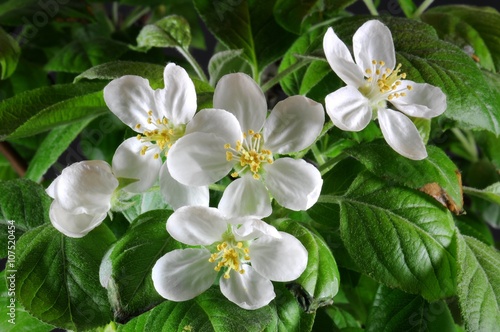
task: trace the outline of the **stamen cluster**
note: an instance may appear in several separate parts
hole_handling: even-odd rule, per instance
[[[219,271],[223,268],[227,268],[224,274],[224,278],[229,280],[231,270],[237,271],[238,273],[243,274],[245,273],[245,270],[241,268],[241,263],[250,261],[249,250],[248,245],[241,242],[236,242],[233,238],[232,240],[224,241],[217,245],[217,252],[213,253],[209,259],[209,262],[213,263],[217,261],[218,262],[214,269],[215,271]]]

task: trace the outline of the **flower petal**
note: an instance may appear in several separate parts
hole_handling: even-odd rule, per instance
[[[265,147],[275,153],[287,153],[299,151],[311,145],[316,139],[321,132],[325,121],[324,110],[322,105],[310,99],[303,96],[292,96],[276,104],[270,115],[267,119],[264,125],[263,131]]]
[[[331,27],[330,27],[325,34],[323,41],[324,52],[327,60],[334,72],[348,85],[354,86],[356,88],[360,86],[364,83],[364,75],[362,70],[359,66],[355,64],[349,51],[346,45],[340,40]]]
[[[138,76],[126,75],[110,82],[104,89],[104,99],[109,109],[125,124],[134,130],[141,133],[145,130],[153,130],[155,126],[147,123],[148,113],[151,110],[155,112],[155,102],[154,93],[149,84],[148,80]],[[141,123],[141,128],[139,131],[135,126]]]
[[[245,132],[251,129],[258,133],[263,125],[268,112],[267,103],[264,95],[258,84],[251,78],[247,75],[242,73],[235,73],[223,76],[219,81],[214,92],[213,104],[214,108],[223,109],[235,115],[239,122],[242,130]]]
[[[141,193],[151,188],[158,179],[159,172],[162,165],[162,162],[160,158],[154,160],[154,155],[160,152],[156,145],[152,145],[152,148],[148,149],[144,155],[140,154],[143,144],[135,136],[124,141],[117,149],[113,157],[112,163],[113,171],[116,177],[123,178],[136,179],[140,180],[127,185],[123,190],[133,193]]]
[[[252,242],[249,248],[252,265],[257,272],[266,278],[275,281],[280,281],[285,282],[297,279],[304,271],[307,265],[308,259],[308,252],[301,242],[293,236],[284,232],[280,232],[281,238],[276,238],[268,236],[263,236]]]
[[[105,213],[110,209],[110,202],[112,194],[118,185],[118,181],[113,174],[110,167],[106,162],[98,160],[77,162],[63,170],[57,181],[56,185],[53,189],[54,197],[62,208],[68,211],[68,213],[78,214],[82,213],[94,215]]]
[[[242,134],[239,122],[234,115],[224,110],[216,109],[203,109],[196,114],[186,127],[185,135],[195,132],[211,133],[215,134],[226,141],[226,142],[234,145],[237,140],[241,140]]]
[[[224,216],[217,209],[213,208],[198,206],[184,206],[175,211],[168,219],[166,226],[168,233],[175,239],[180,242],[190,245],[209,245],[222,240],[222,235],[227,229],[228,224]]]
[[[447,105],[446,96],[441,89],[426,83],[417,83],[410,81],[401,81],[403,87],[411,86],[412,90],[406,91],[406,95],[395,98],[390,101],[397,109],[406,114],[413,117],[426,118],[431,118],[442,114],[446,109]]]
[[[233,271],[228,279],[221,277],[220,282],[220,288],[223,295],[231,301],[242,308],[249,310],[254,310],[262,307],[270,303],[276,296],[272,282],[258,274],[250,265],[243,264],[244,273],[240,274]]]
[[[158,113],[165,117],[176,125],[188,123],[194,116],[197,106],[197,97],[194,85],[188,74],[182,67],[178,66],[173,63],[169,63],[164,70],[164,79],[165,85],[164,89],[156,90],[154,95]]]
[[[165,201],[175,210],[183,206],[209,206],[209,190],[207,186],[203,186],[197,187],[184,185],[172,178],[168,170],[167,163],[164,163],[160,171],[160,191]]]
[[[217,273],[213,268],[213,264],[208,263],[211,254],[208,250],[191,248],[187,249],[179,249],[171,251],[159,259],[153,267],[152,272],[153,283],[156,290],[162,297],[172,301],[185,301],[194,298],[209,288],[215,280]]]
[[[82,213],[76,214],[70,213],[66,210],[62,208],[57,200],[54,200],[51,204],[49,212],[50,221],[55,228],[66,236],[74,238],[80,238],[84,236],[102,223],[102,221],[106,218],[107,214],[106,212],[95,215]]]
[[[274,226],[270,225],[262,220],[254,218],[248,218],[243,222],[240,221],[241,226],[237,228],[233,228],[233,232],[237,241],[246,241],[255,239],[261,236],[268,236],[276,238],[281,238],[281,235]]]
[[[411,120],[405,115],[399,112],[388,109],[380,109],[378,113],[378,117],[381,130],[385,140],[396,152],[410,159],[417,160],[425,159],[427,155],[426,149],[417,129]]]
[[[363,24],[356,32],[353,37],[353,52],[357,65],[364,71],[373,68],[372,60],[385,62],[385,68],[394,69],[396,64],[394,45],[391,32],[387,26],[377,20],[370,20]]]
[[[300,210],[306,210],[316,203],[320,193],[323,181],[320,173],[317,168],[301,159],[296,160],[291,158],[282,158],[277,160],[266,168],[267,172],[264,181],[269,191],[279,204],[289,209],[297,211]]]
[[[252,175],[244,175],[243,177],[235,180],[226,188],[219,203],[218,208],[226,217],[230,218],[248,216],[254,216],[260,218],[268,217],[272,211],[270,198],[266,188],[261,181],[253,179]]]
[[[168,167],[172,177],[181,183],[186,185],[199,186],[205,186],[216,182],[225,176],[232,169],[233,162],[227,162],[224,146],[228,142],[214,134],[195,132],[182,137],[170,148],[167,160]]]
[[[365,128],[372,118],[372,109],[369,100],[365,97],[353,86],[346,86],[326,96],[325,101],[326,110],[334,125],[345,131],[359,131]]]

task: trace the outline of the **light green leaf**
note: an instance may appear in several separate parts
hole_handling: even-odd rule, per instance
[[[145,212],[153,210],[167,209],[169,205],[167,205],[162,197],[158,187],[154,187],[150,189],[150,190],[138,195],[134,194],[130,194],[125,193],[124,197],[120,197],[120,201],[117,206],[116,206],[129,222],[132,222]]]
[[[16,278],[17,298],[30,314],[43,321],[65,329],[76,330],[90,329],[107,324],[111,319],[111,312],[105,290],[99,283],[99,265],[104,254],[111,243],[115,240],[114,236],[104,224],[100,226],[81,239],[69,238],[60,233],[50,224],[46,224],[31,230],[24,234],[17,242]]]
[[[477,197],[478,197],[487,201],[500,205],[500,182],[497,182],[481,190],[476,188],[464,187],[464,193]]]
[[[345,152],[361,162],[366,168],[379,177],[393,181],[397,183],[405,185],[415,189],[419,189],[432,195],[453,212],[457,214],[461,213],[463,209],[463,202],[460,173],[457,167],[447,156],[441,149],[433,146],[427,146],[428,158],[419,161],[411,160],[400,155],[387,145],[385,141],[377,141],[369,143],[362,144],[346,149]]]
[[[208,65],[208,69],[210,78],[210,85],[215,86],[219,79],[223,76],[227,74],[237,72],[241,72],[251,74],[251,69],[247,61],[241,57],[243,50],[228,50],[220,52],[213,55],[210,60]]]
[[[80,83],[76,84],[55,85],[24,92],[5,100],[0,103],[0,121],[2,124],[0,131],[0,140],[11,139],[30,136],[53,128],[59,125],[73,122],[87,118],[94,117],[107,111],[108,109],[102,96],[102,90],[105,84],[101,83]]]
[[[336,262],[330,250],[322,238],[296,222],[284,221],[278,226],[279,230],[284,231],[296,237],[304,245],[308,252],[308,264],[306,269],[302,275],[295,281],[286,286],[295,296],[304,310],[310,314],[320,307],[333,303],[333,297],[338,293],[340,278]]]
[[[408,294],[396,289],[391,289],[385,286],[381,285],[376,295],[366,326],[366,332],[380,332],[378,331],[391,332],[408,331],[415,332],[419,331],[440,332],[455,332],[454,321],[446,302],[442,301],[438,301],[431,303],[427,302],[421,296]]]
[[[398,0],[398,2],[406,17],[412,17],[417,8],[414,3],[413,0]]]
[[[166,230],[166,221],[172,212],[165,210],[155,210],[140,215],[132,224],[123,237],[114,244],[101,263],[100,274],[101,281],[106,287],[116,321],[124,322],[150,309],[164,300],[155,290],[151,277],[152,269],[157,260],[169,251],[181,248],[180,244],[169,236]]]
[[[433,301],[453,295],[455,291],[456,263],[454,258],[455,248],[455,230],[452,215],[426,194],[409,188],[385,182],[366,172],[362,172],[354,181],[343,196],[320,196],[320,201],[325,203],[340,204],[340,229],[343,242],[349,254],[363,272],[378,281],[392,288],[396,287],[408,293],[419,294],[429,301]]]
[[[13,235],[16,240],[20,239],[21,235],[30,230],[36,227],[49,222],[49,218],[48,213],[51,202],[51,200],[42,186],[32,181],[24,179],[15,179],[17,180],[0,181],[0,204],[1,208],[0,221],[0,257],[7,257],[8,240],[13,240],[8,238],[9,234],[8,229],[14,229]],[[8,221],[13,221],[14,227],[9,227]]]
[[[180,47],[186,49],[189,47],[191,40],[191,36],[189,24],[184,17],[176,15],[170,15],[158,21],[153,24],[149,24],[143,27],[137,38],[138,47],[146,50],[152,47]]]
[[[44,139],[41,143],[37,151],[31,160],[26,173],[25,177],[34,181],[39,181],[46,172],[66,150],[83,128],[87,126],[91,119],[86,119],[67,125],[63,125],[52,130]]]
[[[495,331],[500,325],[500,255],[497,250],[473,238],[466,236],[459,236],[458,241],[458,280],[457,291],[459,302],[467,331]]]
[[[13,74],[17,66],[19,58],[21,51],[19,46],[17,42],[8,34],[0,27],[0,62],[1,72],[0,79],[4,80]]]
[[[211,288],[195,298],[191,300],[183,302],[177,302],[165,301],[151,310],[133,319],[126,324],[119,327],[117,332],[154,331],[204,331],[225,332],[230,331],[253,332],[258,332],[263,331],[266,326],[271,323],[275,316],[269,305],[256,310],[246,310],[239,307],[225,298],[216,286]]]

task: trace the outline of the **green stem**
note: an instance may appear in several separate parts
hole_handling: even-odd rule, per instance
[[[125,29],[131,26],[132,25],[143,16],[149,12],[151,8],[147,7],[143,8],[138,7],[127,17],[123,25],[124,29]]]
[[[476,162],[479,158],[475,142],[473,138],[474,137],[466,137],[462,131],[460,129],[456,128],[452,128],[451,130],[463,146],[464,148],[468,153],[470,157],[470,161],[472,162]]]
[[[300,58],[299,57],[298,61],[279,73],[271,79],[261,86],[264,93],[277,84],[285,77],[301,68],[312,61],[312,59]]]
[[[226,186],[219,184],[211,184],[210,186],[209,184],[209,189],[214,190],[212,191],[224,192],[224,191],[226,188]]]
[[[113,23],[115,27],[119,27],[119,3],[116,1],[114,1],[112,5],[112,17]]]
[[[367,7],[370,12],[371,15],[375,16],[379,16],[379,14],[372,0],[363,0],[363,1]]]
[[[208,80],[203,70],[199,64],[196,60],[191,54],[188,50],[182,47],[178,46],[177,49],[191,65],[201,80],[208,83]]]
[[[314,144],[311,146],[311,150],[319,166],[323,165],[325,162],[325,160],[321,152],[316,144]]]
[[[419,18],[424,11],[435,1],[433,0],[425,0],[417,9],[414,13],[413,12],[412,18]]]
[[[345,153],[340,153],[339,155],[329,160],[325,163],[321,165],[320,165],[319,169],[322,176],[323,175],[329,171],[331,169],[339,162],[344,159],[348,157]]]

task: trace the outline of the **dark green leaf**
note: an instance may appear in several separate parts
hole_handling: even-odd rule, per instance
[[[397,332],[401,331],[416,332],[420,331],[439,332],[456,332],[453,319],[447,305],[444,301],[438,301],[431,303],[427,302],[421,296],[408,294],[396,289],[391,289],[385,286],[380,286],[367,322],[366,332],[377,332],[381,331],[388,332],[392,331]]]
[[[410,293],[419,294],[430,301],[441,299],[454,294],[455,290],[456,263],[454,258],[455,248],[455,230],[452,215],[432,198],[418,191],[406,187],[391,185],[371,175],[367,172],[363,172],[356,178],[347,192],[342,196],[327,195],[320,197],[320,201],[327,203],[340,204],[341,214],[340,230],[343,242],[349,253],[360,269],[376,280],[390,287],[396,287]]]
[[[137,38],[137,43],[139,48],[148,49],[152,47],[180,47],[186,49],[189,47],[191,40],[191,36],[189,24],[183,17],[176,15],[170,15],[152,24],[147,25],[143,27]]]
[[[464,318],[465,326],[468,331],[495,331],[500,325],[500,255],[497,250],[473,238],[466,236],[459,236],[458,241],[458,281],[457,292],[463,318]]]
[[[77,84],[57,85],[36,89],[19,94],[0,103],[0,121],[2,124],[0,131],[0,140],[17,138],[29,136],[51,129],[59,125],[73,122],[104,113],[108,110],[102,96],[102,89],[105,83],[79,83]]]
[[[500,25],[500,14],[495,10],[490,7],[483,7],[460,5],[450,5],[448,6],[441,6],[430,9],[421,16],[422,20],[435,28],[440,38],[452,42],[474,57],[477,62],[484,68],[496,72],[500,71],[500,32],[498,28]]]
[[[206,331],[225,332],[229,331],[254,332],[263,331],[265,327],[272,322],[275,317],[270,306],[266,306],[262,308],[252,311],[243,309],[228,300],[222,295],[217,287],[213,287],[190,301],[178,302],[165,301],[151,310],[133,319],[125,325],[119,327],[118,332],[153,331]]]
[[[26,232],[17,242],[16,278],[17,298],[30,314],[43,321],[60,327],[72,330],[90,329],[107,324],[111,318],[111,312],[105,290],[99,283],[99,265],[109,245],[115,240],[113,235],[106,226],[102,225],[80,239],[69,238],[60,233],[48,223]]]
[[[17,42],[8,34],[0,27],[0,62],[1,72],[0,79],[5,79],[12,75],[15,70],[16,69],[21,51]]]
[[[291,234],[301,241],[308,252],[308,264],[306,269],[302,275],[295,281],[287,285],[287,288],[291,290],[304,310],[309,313],[313,312],[319,307],[331,304],[338,291],[340,278],[335,260],[330,250],[322,238],[296,222],[286,221],[279,224],[279,229]]]
[[[0,223],[0,257],[7,257],[7,246],[8,240],[12,240],[12,236],[16,240],[20,239],[21,235],[30,230],[45,223],[49,223],[49,218],[48,213],[51,202],[51,200],[42,186],[29,180],[23,179],[4,181],[0,182],[0,204],[1,208]],[[9,227],[8,221],[13,221],[14,227]],[[9,233],[9,229],[14,231],[14,233]],[[14,235],[9,237],[10,234]]]
[[[494,240],[492,235],[486,223],[482,221],[479,217],[472,215],[469,212],[467,215],[455,217],[455,223],[461,234],[473,237],[483,242],[488,245],[494,245]]]
[[[460,178],[460,173],[457,167],[447,156],[442,150],[433,146],[427,146],[428,157],[419,161],[411,160],[398,154],[383,141],[376,141],[370,143],[362,144],[346,149],[345,152],[358,160],[369,170],[378,177],[424,191],[434,197],[453,212],[459,214],[463,209],[463,203],[462,190]]]
[[[148,310],[164,300],[155,290],[151,277],[152,269],[157,260],[169,251],[181,248],[180,244],[169,236],[166,230],[166,221],[172,212],[165,210],[155,210],[143,214],[139,216],[121,239],[115,243],[112,249],[103,260],[100,271],[101,282],[106,286],[111,304],[115,317],[118,321],[123,322]]]

